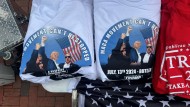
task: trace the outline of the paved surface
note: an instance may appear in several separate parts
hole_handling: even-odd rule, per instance
[[[67,93],[54,93],[48,92],[45,90],[43,88],[40,84],[37,84],[31,83],[27,81],[22,81],[19,76],[16,76],[16,82],[14,83],[3,86],[0,86],[0,107],[71,107],[71,94]]]

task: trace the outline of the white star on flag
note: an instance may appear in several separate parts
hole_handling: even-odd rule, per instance
[[[169,100],[175,100],[173,95],[169,95],[167,96]]]
[[[100,89],[98,88],[94,88],[93,91],[97,90],[100,91]]]
[[[92,101],[92,105],[95,104],[98,106],[98,104],[95,100],[91,98],[93,102]]]
[[[169,107],[171,106],[167,103],[170,101],[159,101],[164,105],[162,107],[168,106]]]
[[[107,107],[112,107],[111,102],[110,105],[106,106]]]
[[[187,107],[189,104],[190,106],[190,101],[182,101],[185,102],[186,106]]]
[[[155,96],[151,96],[150,92],[148,96],[144,96],[148,99],[146,100],[153,100],[153,97]]]
[[[95,87],[90,84],[86,84],[87,88],[93,88]]]
[[[139,107],[144,106],[142,107],[146,107],[146,103],[145,105],[146,101],[142,100],[138,100],[136,101],[140,104]]]
[[[140,91],[138,92],[143,92],[137,88],[139,87],[137,87],[135,91],[135,92]]]
[[[122,100],[118,98],[118,100],[117,104],[122,103],[124,106],[124,104],[123,100]]]
[[[129,98],[129,99],[133,97],[134,96],[130,96],[127,91],[127,95],[126,95],[122,97],[128,98]]]
[[[93,95],[91,94],[86,91],[86,95],[89,96]]]
[[[105,98],[108,98],[106,97],[111,98],[111,96],[106,92]]]
[[[116,86],[117,87],[111,87],[115,90],[114,91],[118,90],[119,92],[121,88],[120,88]]]
[[[151,89],[151,83],[147,83],[146,82],[145,87],[150,87]]]
[[[98,100],[103,100],[104,102],[104,98],[99,97]]]

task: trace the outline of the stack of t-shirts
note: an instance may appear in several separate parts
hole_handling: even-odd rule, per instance
[[[165,53],[163,58],[163,62],[160,71],[160,77],[158,81],[158,84],[153,82],[155,86],[155,90],[160,93],[164,93],[169,92],[167,93],[172,94],[185,98],[190,99],[190,94],[189,83],[190,85],[189,78],[189,70],[190,66],[189,53],[190,39],[189,41],[188,37],[190,34],[190,1],[188,0],[177,0],[175,1],[174,2],[172,7],[173,7],[170,11],[171,16],[167,24],[166,36]]]
[[[133,80],[150,79],[154,62],[155,56],[155,52],[158,35],[160,19],[160,10],[161,0],[94,0],[94,8],[95,40],[96,56],[97,62],[96,60],[98,74],[100,74],[100,78],[104,81],[109,80]]]
[[[59,80],[63,80],[67,81],[68,78],[74,78],[68,83],[74,85],[78,82],[75,78],[83,76],[92,79],[96,79],[96,75],[94,61],[93,35],[92,26],[92,0],[58,0],[54,1],[50,0],[33,0],[31,13],[30,20],[27,32],[24,43],[23,50],[23,55],[20,70],[20,75],[23,80],[27,80],[36,83],[46,83],[50,81]]]

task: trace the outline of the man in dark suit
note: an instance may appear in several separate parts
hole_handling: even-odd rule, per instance
[[[128,26],[127,31],[125,35],[127,37],[124,38],[125,48],[126,49],[126,53],[130,58],[130,64],[133,65],[140,65],[141,59],[141,57],[139,51],[138,51],[141,46],[141,42],[137,40],[134,42],[133,46],[130,45],[129,40],[130,32],[133,30],[131,26]]]
[[[126,36],[124,33],[122,33],[120,38],[119,38],[117,43],[114,49],[112,49],[112,53],[113,54],[109,55],[108,59],[108,63],[107,66],[110,70],[110,68],[116,69],[123,68],[127,65],[129,65],[130,60],[129,59],[129,52],[130,51],[126,50],[126,43],[123,41],[128,41],[129,38],[127,37]]]
[[[131,47],[130,52],[130,59],[131,65],[140,65],[141,61],[141,57],[139,52],[138,49],[140,48],[141,44],[141,42],[139,41],[135,41],[133,45],[133,47]]]
[[[53,51],[53,53],[52,51],[49,59],[48,57],[48,62],[47,67],[46,67],[48,71],[55,70],[56,69],[60,69],[59,64],[57,62],[58,56],[59,58],[59,53],[57,51]]]
[[[146,53],[142,53],[140,54],[142,58],[141,63],[142,65],[151,66],[152,66],[155,58],[155,56],[152,52],[152,46],[149,42],[149,44],[147,44],[146,51]]]
[[[57,75],[54,75],[50,76],[50,79],[55,80],[59,80],[63,79],[72,78],[76,76],[82,76],[82,74],[76,73],[74,73],[80,69],[80,65],[79,67],[78,65],[71,62],[71,58],[72,58],[70,54],[68,53],[66,54],[65,55],[65,63],[60,63],[59,66],[60,70],[66,71],[64,72],[63,72]],[[73,73],[75,74],[72,74]]]
[[[78,65],[71,62],[71,58],[72,58],[70,54],[68,53],[66,54],[65,55],[65,63],[60,63],[59,66],[60,68],[65,70],[66,72],[66,73],[70,74],[75,72],[79,70],[80,68]]]
[[[44,64],[42,62],[43,59],[41,53],[39,51],[40,47],[41,47],[39,43],[37,43],[35,48],[32,53],[30,60],[27,62],[25,71],[22,73],[36,73],[37,72],[41,74],[46,75],[45,69],[44,68]]]
[[[121,34],[121,36],[118,41],[115,48],[112,50],[112,54],[110,55],[108,59],[108,64],[106,64],[112,67],[113,66],[118,66],[116,67],[121,66],[136,65],[140,65],[141,61],[141,57],[139,52],[138,50],[141,46],[141,42],[139,41],[135,41],[132,48],[131,44],[130,46],[129,40],[130,32],[132,31],[132,27],[130,26],[128,26],[126,34],[124,33]]]
[[[60,69],[56,61],[58,59],[59,55],[60,54],[56,51],[51,52],[50,58],[49,59],[45,53],[45,42],[47,41],[47,37],[46,36],[42,36],[41,45],[41,47],[39,51],[41,54],[43,59],[42,62],[44,64],[44,68],[48,71],[55,70],[56,69]]]
[[[39,47],[38,53],[40,53],[42,60],[41,58],[41,63],[40,67],[41,67],[43,63],[43,69],[45,73],[43,73],[37,72],[32,75],[39,76],[43,76],[48,75],[48,71],[59,69],[60,69],[59,66],[60,65],[56,63],[57,58],[58,60],[59,53],[55,51],[52,52],[50,56],[50,57],[49,59],[45,53],[45,42],[47,41],[47,37],[46,36],[42,36],[40,48]]]

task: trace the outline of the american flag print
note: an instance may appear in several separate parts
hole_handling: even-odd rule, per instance
[[[79,100],[77,101],[81,101],[80,104],[85,106],[83,107],[190,107],[190,100],[181,98],[176,96],[167,94],[165,95],[158,94],[154,92],[152,86],[151,79],[147,81],[139,80],[141,81],[126,81],[128,80],[122,81],[109,81],[103,82],[100,80],[91,80],[84,78],[82,78],[76,88],[79,94],[83,95],[84,96],[84,100],[83,101]]]
[[[154,54],[155,50],[158,37],[159,28],[155,25],[154,26],[146,28],[141,30],[141,32],[145,40],[146,44],[150,44],[149,43],[151,44],[153,48],[152,49],[154,50],[152,50]]]
[[[79,39],[78,35],[73,35],[71,36],[65,36],[61,38],[56,39],[56,40],[60,46],[61,48],[62,50],[63,48],[63,53],[65,54],[70,53],[70,54],[72,58],[71,60],[73,63],[81,59],[81,50],[79,44],[75,42],[78,38]]]

